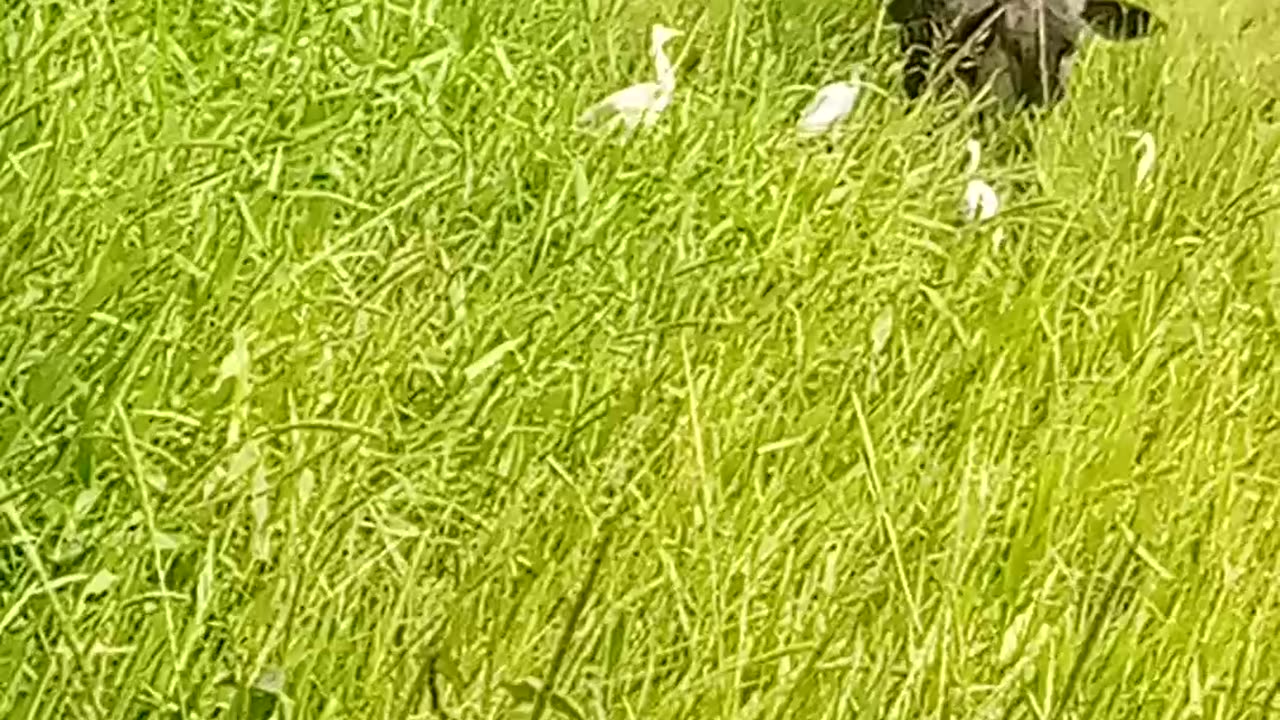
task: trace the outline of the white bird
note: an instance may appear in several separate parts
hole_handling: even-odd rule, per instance
[[[1156,161],[1156,144],[1152,135],[1148,132],[1135,132],[1126,133],[1128,137],[1136,139],[1134,151],[1141,150],[1141,155],[1138,159],[1135,176],[1135,186],[1141,186],[1153,172]]]
[[[965,213],[966,218],[971,221],[976,219],[980,221],[992,218],[999,212],[1000,206],[999,197],[991,186],[976,175],[981,155],[981,147],[977,140],[971,139],[965,143],[970,156],[968,168],[964,174],[969,177],[964,195]]]
[[[656,82],[638,83],[610,95],[589,108],[578,119],[579,125],[592,125],[607,121],[612,127],[621,122],[629,134],[639,126],[651,126],[672,101],[676,84],[674,67],[665,52],[664,45],[673,38],[682,35],[682,31],[655,24],[651,31],[651,50],[656,71]]]
[[[860,79],[860,71],[855,68],[849,81],[831,83],[819,88],[811,102],[805,107],[797,124],[797,133],[810,137],[825,134],[849,115],[855,107],[863,84]]]

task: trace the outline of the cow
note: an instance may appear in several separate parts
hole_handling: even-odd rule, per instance
[[[901,49],[905,55],[904,84],[907,95],[914,100],[923,94],[936,71],[953,76],[975,90],[990,86],[992,94],[1007,107],[1049,107],[1065,98],[1069,77],[1078,46],[1092,34],[1115,42],[1145,37],[1160,27],[1159,21],[1146,9],[1117,0],[888,0],[887,15],[899,28]]]

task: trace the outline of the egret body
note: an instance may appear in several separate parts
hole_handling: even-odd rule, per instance
[[[860,73],[855,69],[849,81],[830,83],[820,88],[810,103],[805,107],[797,124],[797,132],[803,136],[817,136],[825,134],[842,121],[851,113],[855,106],[861,91]]]
[[[579,125],[594,125],[604,122],[614,126],[620,122],[630,135],[638,126],[652,126],[659,116],[672,102],[676,84],[674,67],[664,51],[666,43],[683,32],[660,25],[654,25],[651,31],[651,47],[656,73],[656,82],[638,83],[610,95],[587,109],[578,119]]]
[[[964,195],[965,215],[968,220],[986,220],[992,218],[999,212],[1000,206],[999,197],[991,186],[976,175],[981,155],[981,145],[975,140],[971,139],[966,142],[966,147],[969,153],[969,164],[965,174],[969,177]]]

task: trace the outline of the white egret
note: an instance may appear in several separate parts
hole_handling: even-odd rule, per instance
[[[964,195],[965,215],[968,220],[987,220],[993,217],[1000,211],[1000,201],[998,195],[990,185],[977,176],[977,172],[981,155],[981,147],[977,140],[971,139],[966,142],[966,147],[969,153],[969,165],[964,175],[969,177]]]
[[[664,49],[666,43],[684,32],[660,25],[653,25],[651,32],[651,50],[656,71],[656,82],[638,83],[610,95],[587,109],[578,119],[579,125],[594,125],[606,121],[612,128],[621,122],[629,134],[639,126],[651,126],[672,101],[675,88],[675,70]]]
[[[1141,132],[1136,131],[1127,133],[1127,137],[1134,138],[1136,142],[1134,147],[1135,151],[1142,151],[1136,166],[1135,179],[1135,186],[1141,186],[1148,178],[1153,171],[1156,161],[1156,144],[1152,135],[1148,132]]]
[[[860,68],[854,68],[849,81],[830,83],[818,89],[812,100],[803,110],[797,125],[797,131],[800,135],[812,137],[825,134],[842,121],[852,112],[858,100],[863,84],[860,77]]]

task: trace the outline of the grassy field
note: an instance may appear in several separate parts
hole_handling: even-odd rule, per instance
[[[1094,47],[1079,61],[1070,106],[984,135],[983,174],[1005,197],[1000,249],[987,228],[958,224],[965,140],[975,130],[955,96],[908,111],[894,68],[895,37],[870,0],[642,1],[77,2],[30,0],[0,12],[0,718],[1028,718],[1260,719],[1280,715],[1280,591],[1280,185],[1280,12],[1262,0],[1162,2],[1168,32],[1146,43]],[[677,100],[658,126],[624,147],[573,131],[573,117],[605,93],[650,76],[646,33],[654,21],[682,28]],[[890,96],[867,94],[836,146],[796,142],[791,127],[815,85],[846,77],[856,61]],[[1130,130],[1150,130],[1160,147],[1153,181],[1134,189]]]

